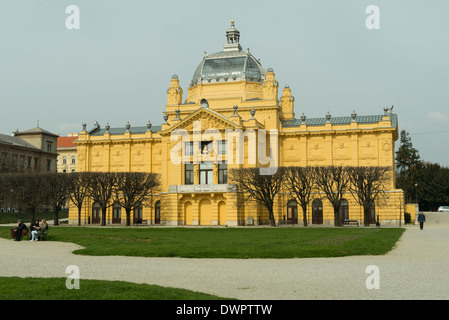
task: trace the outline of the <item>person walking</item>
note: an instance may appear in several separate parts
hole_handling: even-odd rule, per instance
[[[426,221],[426,217],[425,216],[421,211],[418,216],[418,221],[420,224],[420,229],[423,230],[424,222]]]

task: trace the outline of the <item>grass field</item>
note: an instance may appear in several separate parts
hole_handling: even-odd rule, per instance
[[[273,258],[278,259],[289,258],[332,257],[356,255],[383,255],[391,250],[404,231],[402,228],[253,228],[122,228],[81,227],[69,226],[50,226],[50,241],[58,241],[74,243],[83,246],[84,249],[75,251],[76,254],[103,256],[113,255],[151,257],[215,258],[237,258],[241,259],[256,258]],[[0,227],[0,237],[9,238],[9,227]]]
[[[220,300],[225,299],[216,296],[182,289],[161,287],[156,285],[138,284],[119,281],[89,280],[85,279],[81,280],[79,289],[68,290],[66,286],[67,278],[30,278],[8,277],[0,277],[0,300]]]

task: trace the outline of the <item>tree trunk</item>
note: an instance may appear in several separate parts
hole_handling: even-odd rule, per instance
[[[59,212],[59,208],[57,206],[53,206],[54,216],[54,221],[53,225],[59,225],[59,218],[58,214]]]
[[[364,208],[364,226],[369,226],[370,218],[371,208],[367,207],[369,208]]]
[[[125,208],[126,214],[126,226],[130,226],[130,221],[131,209],[129,208]]]
[[[340,217],[340,211],[339,209],[341,208],[335,208],[334,206],[334,226],[340,226],[341,228],[342,224]]]
[[[102,217],[101,226],[106,226],[106,214],[107,208],[105,207],[100,209],[102,209]]]
[[[82,225],[81,224],[81,214],[82,208],[80,205],[78,208],[78,226]]]
[[[271,226],[275,227],[276,225],[273,212],[273,209],[268,209],[269,213],[269,217],[271,222]]]
[[[307,219],[307,207],[308,206],[305,205],[301,206],[303,211],[303,217],[304,227],[307,227],[308,226]]]

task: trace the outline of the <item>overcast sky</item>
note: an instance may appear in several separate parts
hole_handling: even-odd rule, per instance
[[[7,134],[36,127],[38,121],[41,128],[63,135],[81,130],[83,122],[91,129],[95,120],[103,127],[107,122],[113,127],[124,127],[129,120],[131,126],[144,126],[149,119],[155,125],[161,125],[171,76],[177,73],[186,99],[188,85],[205,52],[212,53],[221,51],[226,40],[225,33],[233,19],[241,35],[240,41],[243,49],[249,49],[265,68],[273,68],[280,86],[280,94],[287,83],[295,97],[295,111],[297,118],[304,112],[308,118],[324,117],[328,111],[334,116],[349,116],[354,109],[358,115],[383,114],[383,108],[393,105],[399,119],[399,129],[408,131],[423,160],[449,165],[449,0],[412,1],[348,0],[268,1],[230,0],[222,1],[74,0],[70,1],[60,0],[0,0],[0,133]],[[66,26],[68,5],[76,5],[80,11],[80,30],[69,30]],[[370,4],[379,7],[379,29],[367,29],[366,20],[373,21],[365,10]]]

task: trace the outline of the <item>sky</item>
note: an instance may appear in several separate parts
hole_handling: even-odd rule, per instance
[[[226,33],[232,19],[239,31],[241,45],[259,59],[264,67],[274,69],[281,93],[285,85],[289,85],[295,98],[296,118],[303,113],[309,118],[324,117],[328,112],[333,116],[349,116],[354,109],[358,115],[383,114],[383,108],[393,106],[399,120],[399,130],[407,130],[422,160],[449,166],[449,81],[449,0],[409,1],[362,0],[252,1],[177,0],[167,1],[128,0],[0,0],[0,133],[6,134],[38,127],[62,135],[81,131],[83,122],[91,129],[95,120],[103,127],[108,123],[113,127],[124,127],[128,121],[133,126],[145,126],[149,119],[154,126],[162,124],[171,76],[177,74],[186,99],[189,82],[205,53],[221,52],[226,41]],[[69,29],[66,25],[67,17],[71,21],[71,11],[65,11],[72,4],[79,9],[79,29]],[[377,6],[377,13],[366,8],[371,5]],[[376,29],[366,27],[377,22]]]

